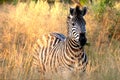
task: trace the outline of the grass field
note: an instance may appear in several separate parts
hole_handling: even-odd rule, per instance
[[[58,32],[63,33],[65,36],[67,32],[66,27],[66,18],[68,14],[70,5],[57,3],[53,6],[49,7],[50,6],[46,3],[41,2],[36,4],[32,2],[28,5],[25,3],[19,3],[15,6],[6,4],[2,5],[0,5],[0,80],[29,80],[40,79],[40,75],[41,74],[32,72],[31,67],[31,62],[32,60],[30,55],[31,53],[31,48],[35,40],[44,34],[52,32]],[[109,40],[108,35],[108,28],[110,28],[106,25],[113,25],[112,22],[111,18],[113,19],[114,14],[110,14],[112,15],[110,18],[106,15],[109,15],[108,9],[103,16],[104,16],[101,23],[96,19],[94,11],[92,9],[92,5],[88,8],[88,12],[86,16],[85,17],[86,22],[88,43],[85,47],[86,52],[89,59],[89,63],[88,64],[85,78],[82,79],[85,80],[119,80],[120,78],[120,43],[118,39],[115,39],[118,37],[119,39],[120,35],[119,33],[116,38],[116,36],[114,36],[114,32],[113,31],[113,35]],[[115,30],[119,28],[120,30],[120,16],[117,20]],[[116,7],[116,4],[114,8],[118,9],[118,11],[120,7],[118,4],[117,8]],[[63,79],[59,79],[57,80],[61,80]]]

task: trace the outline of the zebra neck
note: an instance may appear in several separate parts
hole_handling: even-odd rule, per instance
[[[75,55],[79,55],[79,52],[80,54],[83,49],[84,48],[80,46],[79,42],[75,40],[68,37],[66,40],[66,47],[70,52],[67,53],[71,53]]]

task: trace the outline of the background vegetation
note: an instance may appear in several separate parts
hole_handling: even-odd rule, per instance
[[[32,45],[36,39],[43,35],[43,33],[46,34],[52,32],[58,32],[62,33],[66,36],[66,18],[69,12],[69,8],[71,5],[69,0],[65,0],[69,3],[59,2],[55,2],[51,7],[50,3],[45,2],[41,1],[37,2],[30,0],[1,0],[0,3],[1,3],[0,8],[0,80],[12,79],[17,80],[27,80],[40,79],[41,75],[38,73],[32,71],[31,68],[31,62],[32,60],[30,55],[31,53],[31,49]],[[86,5],[88,7],[88,11],[86,16],[85,17],[86,22],[88,43],[85,47],[86,52],[89,58],[89,62],[87,68],[87,69],[86,73],[82,80],[119,80],[120,78],[120,4],[119,0],[100,0],[92,1],[82,0],[81,1],[82,5]],[[61,78],[59,79],[57,78],[58,80],[62,80]],[[56,80],[56,78],[52,79]],[[73,80],[75,80],[74,77]]]

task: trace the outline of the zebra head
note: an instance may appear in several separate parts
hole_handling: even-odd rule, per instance
[[[87,12],[87,8],[85,6],[82,10],[78,7],[80,6],[76,6],[75,8],[70,8],[70,14],[68,16],[67,21],[68,27],[67,25],[68,29],[68,36],[76,41],[80,43],[80,46],[84,46],[87,40],[85,35],[86,31],[86,26],[85,28],[86,23],[83,17],[86,13]]]

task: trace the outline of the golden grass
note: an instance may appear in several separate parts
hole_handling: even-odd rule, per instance
[[[31,57],[30,55],[31,51],[31,47],[35,40],[41,36],[44,32],[44,34],[52,32],[58,32],[62,33],[66,35],[66,18],[68,13],[69,7],[69,5],[65,5],[63,4],[57,3],[53,6],[49,7],[49,5],[45,2],[40,2],[36,4],[32,2],[28,5],[25,3],[19,3],[19,4],[15,6],[11,5],[2,5],[0,9],[0,79],[4,80],[8,79],[23,80],[29,80],[40,79],[41,75],[37,73],[32,72],[31,67]],[[86,52],[89,58],[89,62],[86,73],[85,78],[82,79],[84,80],[119,80],[120,78],[120,50],[120,44],[119,42],[115,40],[109,41],[106,35],[107,33],[107,29],[103,26],[101,25],[95,20],[93,15],[94,13],[89,9],[88,13],[85,17],[87,23],[86,28],[87,26],[87,35],[88,41],[90,45],[85,47]],[[102,22],[106,21],[107,17],[106,19]],[[58,79],[56,80],[60,80],[62,79]]]

